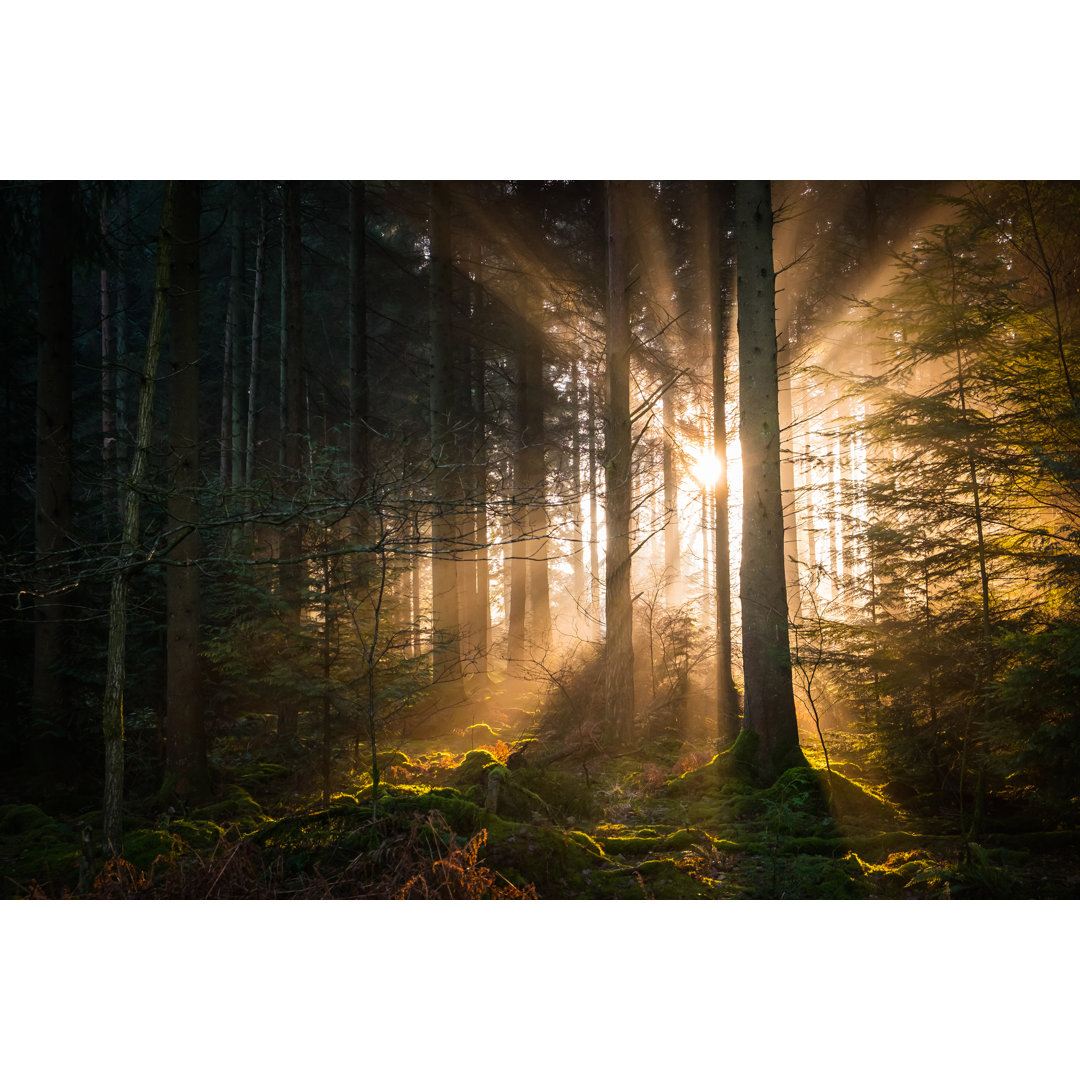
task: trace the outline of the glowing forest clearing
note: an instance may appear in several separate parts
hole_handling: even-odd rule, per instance
[[[35,478],[9,493],[17,527],[5,541],[5,690],[18,707],[4,730],[0,870],[10,896],[249,898],[791,898],[1074,897],[1080,880],[1080,466],[1080,187],[1066,183],[612,182],[36,184],[4,189],[4,218],[26,248],[7,268],[11,295],[38,319],[10,328],[9,353],[28,357],[4,393],[44,417],[35,440],[7,433],[7,474]]]

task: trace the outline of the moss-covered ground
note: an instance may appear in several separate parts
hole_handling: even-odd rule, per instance
[[[162,796],[129,806],[123,859],[104,860],[100,854],[100,811],[88,806],[82,815],[44,799],[0,805],[0,892],[5,897],[658,899],[824,899],[1073,898],[1080,894],[1080,832],[1065,828],[1017,831],[988,818],[976,837],[962,832],[959,819],[912,810],[887,799],[888,779],[876,774],[853,743],[829,763],[809,747],[804,759],[767,784],[755,775],[744,743],[716,754],[715,747],[668,734],[628,749],[578,748],[522,735],[522,726],[482,724],[452,735],[401,739],[380,753],[379,788],[373,788],[370,761],[361,756],[335,778],[339,790],[305,798],[287,755],[219,754],[215,795],[203,805],[162,805]]]

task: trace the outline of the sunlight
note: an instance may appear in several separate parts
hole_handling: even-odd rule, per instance
[[[691,448],[689,452],[695,458],[694,462],[690,467],[690,472],[701,486],[708,489],[714,489],[724,473],[724,463],[709,449],[698,450]]]

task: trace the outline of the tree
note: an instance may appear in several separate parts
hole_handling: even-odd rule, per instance
[[[72,380],[74,355],[72,321],[72,242],[75,184],[66,181],[43,183],[40,190],[40,246],[39,263],[36,502],[35,513],[35,547],[40,585],[36,589],[33,706],[39,732],[60,730],[69,701],[67,682],[61,671],[67,637],[67,591],[58,576],[74,543],[72,533]]]
[[[154,299],[141,382],[134,446],[130,462],[117,567],[112,577],[108,615],[108,636],[102,714],[105,755],[103,845],[107,854],[119,855],[122,849],[122,806],[124,787],[124,696],[126,669],[126,643],[130,581],[142,561],[136,560],[140,531],[140,502],[153,436],[153,407],[158,366],[164,331],[169,283],[174,206],[174,183],[169,181],[165,186],[162,202]]]
[[[726,379],[727,344],[734,267],[728,252],[728,236],[731,224],[732,184],[713,182],[709,185],[707,208],[710,312],[710,345],[712,386],[713,452],[719,466],[715,488],[714,523],[716,542],[715,572],[716,614],[716,683],[718,736],[723,739],[733,738],[739,730],[738,699],[732,675],[732,626],[728,497],[727,402]]]
[[[624,182],[610,181],[607,188],[606,405],[604,436],[606,554],[605,631],[605,721],[608,732],[617,740],[628,741],[633,733],[634,701],[630,532],[632,492],[632,438],[630,404],[630,346],[627,247],[626,195]]]
[[[456,428],[455,365],[452,328],[451,282],[452,246],[450,224],[450,192],[448,183],[433,182],[430,186],[430,320],[431,360],[430,405],[431,454],[433,467],[432,565],[432,589],[434,653],[434,676],[436,680],[459,680],[462,673],[459,597],[455,551],[460,532],[457,514],[461,491]]]
[[[768,181],[741,181],[736,183],[736,219],[740,401],[740,440],[742,452],[744,493],[740,587],[745,695],[743,728],[758,736],[758,765],[767,776],[778,773],[798,750],[799,742],[791,673],[784,552],[784,521],[780,474],[780,446],[771,195]]]
[[[171,549],[166,575],[167,611],[167,674],[166,767],[181,797],[204,796],[209,790],[203,723],[200,658],[199,486],[200,482],[199,395],[200,378],[199,317],[200,190],[198,181],[177,182],[174,194],[170,280],[170,353],[167,506]]]

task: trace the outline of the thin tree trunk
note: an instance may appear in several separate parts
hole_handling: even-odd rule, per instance
[[[447,183],[434,182],[430,185],[431,205],[431,274],[430,305],[432,374],[430,396],[431,448],[434,471],[434,511],[432,523],[432,585],[434,668],[433,677],[437,680],[459,681],[462,674],[459,597],[454,547],[459,535],[457,515],[460,511],[455,498],[461,487],[457,471],[456,440],[453,427],[455,396],[454,365],[451,319],[451,268],[450,195]]]
[[[67,643],[67,593],[59,580],[65,551],[73,546],[71,493],[73,341],[72,318],[72,248],[74,184],[68,181],[43,183],[40,190],[39,333],[37,396],[35,546],[41,583],[36,594],[33,684],[33,713],[44,730],[65,730],[68,711],[68,683],[60,671]],[[40,743],[35,749],[40,754],[44,751]]]
[[[285,182],[283,196],[283,343],[281,367],[282,381],[282,442],[281,453],[284,469],[284,490],[293,510],[294,518],[283,528],[280,545],[280,586],[288,626],[293,633],[298,632],[301,624],[302,582],[300,558],[302,548],[301,525],[298,517],[303,438],[303,307],[301,264],[302,238],[300,191],[298,182]],[[279,706],[279,734],[294,735],[298,726],[298,703],[292,695],[286,695]]]
[[[116,482],[116,360],[114,348],[109,272],[104,263],[100,270],[100,311],[101,325],[100,334],[101,356],[101,417],[103,474],[102,491],[102,524],[108,532],[113,524],[114,493]],[[100,215],[100,229],[103,247],[108,246],[109,232],[108,195],[104,191],[101,196]]]
[[[164,331],[170,266],[174,184],[170,182],[165,186],[158,246],[155,293],[141,385],[134,447],[127,481],[118,569],[112,580],[109,609],[107,655],[102,721],[105,749],[105,768],[103,828],[105,854],[119,855],[122,850],[122,806],[124,779],[124,736],[123,695],[126,673],[126,628],[130,577],[140,564],[134,560],[139,538],[140,488],[146,470],[153,430],[153,405],[158,365]]]
[[[600,608],[599,512],[598,507],[598,459],[596,439],[597,422],[596,393],[593,378],[589,374],[587,386],[588,406],[588,434],[587,438],[590,535],[589,547],[590,579],[589,612],[593,619],[599,618]]]
[[[732,192],[730,184],[710,184],[709,198],[710,242],[710,322],[713,396],[712,402],[713,452],[719,465],[714,494],[716,630],[716,681],[718,737],[725,741],[734,738],[738,731],[738,698],[732,674],[732,629],[727,432],[727,406],[726,375],[731,295],[733,291],[734,268],[727,259],[727,240]]]
[[[675,393],[673,383],[662,392],[661,400],[663,436],[662,459],[664,523],[664,586],[665,606],[670,609],[678,607],[683,601],[683,585],[681,565],[681,542],[679,522],[677,477],[674,458],[675,442]]]
[[[247,420],[245,458],[245,485],[249,492],[253,489],[255,476],[255,452],[257,443],[258,387],[261,365],[262,311],[264,288],[264,273],[266,238],[266,210],[264,194],[260,186],[258,193],[258,224],[256,238],[249,375],[247,393]]]
[[[581,474],[582,462],[580,396],[580,376],[577,353],[571,359],[570,412],[573,426],[571,440],[571,542],[572,592],[576,610],[573,624],[576,637],[581,637],[582,622],[581,615],[587,603],[586,596],[582,510],[581,504],[582,492]]]
[[[236,400],[238,384],[238,351],[239,301],[242,267],[242,238],[238,191],[234,186],[230,209],[232,215],[230,273],[226,307],[221,404],[220,461],[219,466],[222,489],[227,491],[234,483],[241,451],[235,430],[238,407]]]
[[[625,184],[610,180],[607,192],[607,323],[605,443],[604,449],[606,482],[605,705],[605,727],[616,740],[626,743],[632,738],[634,722],[634,695],[630,534],[632,478],[632,441],[630,403],[630,345]]]

